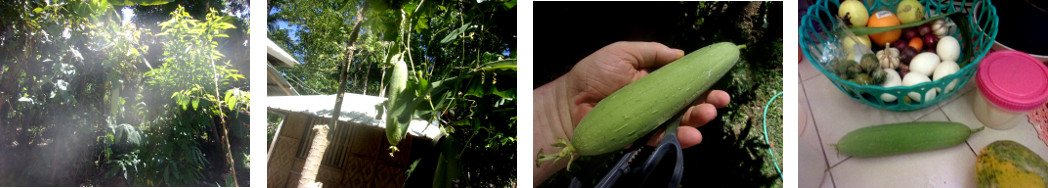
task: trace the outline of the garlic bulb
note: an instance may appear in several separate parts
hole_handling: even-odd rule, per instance
[[[887,44],[888,47],[876,53],[878,59],[880,64],[880,68],[885,69],[894,69],[900,65],[899,55],[900,53],[898,49],[892,48],[890,44]]]

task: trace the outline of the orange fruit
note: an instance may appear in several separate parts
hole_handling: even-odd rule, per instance
[[[896,26],[900,25],[900,21],[894,14],[889,11],[880,11],[875,13],[870,17],[868,22],[867,27],[885,27]],[[873,34],[869,35],[870,39],[877,45],[883,47],[889,43],[893,42],[899,39],[901,35],[902,31],[898,29],[895,30]]]
[[[909,40],[908,46],[915,48],[918,52],[922,50],[923,44],[924,44],[920,37],[915,37]]]

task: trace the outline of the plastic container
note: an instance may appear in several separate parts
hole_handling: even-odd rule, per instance
[[[981,63],[975,77],[978,87],[977,95],[973,100],[973,111],[978,119],[986,126],[994,129],[1003,130],[1013,128],[1017,124],[1014,120],[1023,116],[1028,112],[1035,109],[1044,103],[1048,97],[1048,67],[1038,61],[1026,53],[1009,50],[992,52]]]

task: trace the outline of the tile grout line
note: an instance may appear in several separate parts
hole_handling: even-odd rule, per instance
[[[978,156],[978,152],[977,154],[974,150],[974,148],[971,144],[967,138],[965,141],[965,145],[968,146],[969,150],[971,151],[973,155]],[[952,122],[953,122],[949,115],[945,113],[945,111],[941,109],[940,110],[947,119],[947,121]],[[952,103],[953,101],[951,101],[947,103]],[[953,100],[955,101],[957,100]],[[970,140],[970,137],[969,138]]]
[[[824,144],[818,127],[818,123],[814,117],[815,115],[811,110],[811,103],[810,105],[811,100],[805,100],[809,108],[809,117],[816,132],[817,139],[819,142],[819,148],[823,155],[824,163],[827,167],[824,171],[825,173],[830,175],[831,184],[836,187],[834,179],[829,167],[829,163],[827,158],[825,149],[823,146]],[[801,86],[804,90],[805,98],[808,98],[808,92],[802,80]]]

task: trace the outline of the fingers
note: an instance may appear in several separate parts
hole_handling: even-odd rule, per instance
[[[727,106],[730,101],[730,95],[726,92],[722,90],[713,90],[708,93],[706,97],[704,102],[707,103],[712,104],[717,108],[723,108]]]
[[[699,127],[708,123],[717,117],[717,108],[721,108],[726,107],[730,100],[730,96],[725,91],[719,90],[713,90],[705,96],[700,98],[702,100],[695,102],[699,104],[690,107],[681,120],[681,124],[684,126]]]
[[[682,148],[687,148],[700,144],[703,138],[701,134],[695,127],[685,126],[679,126],[678,129],[678,141],[681,145]],[[662,139],[664,135],[664,131],[659,131],[656,135],[651,138],[646,144],[649,146],[656,146]]]
[[[643,69],[659,67],[669,63],[684,56],[684,51],[677,49],[670,48],[662,44],[654,42],[617,42],[603,48],[614,54],[623,54],[622,58],[627,62],[631,63],[637,69]]]
[[[681,120],[682,127],[699,127],[711,121],[717,117],[717,111],[714,105],[709,103],[706,103],[690,107]]]
[[[688,148],[698,144],[703,140],[702,134],[694,127],[686,126],[682,126],[678,128],[678,140],[680,143],[682,148]]]

